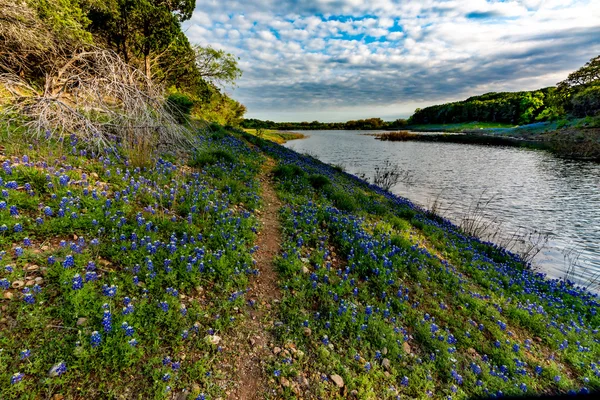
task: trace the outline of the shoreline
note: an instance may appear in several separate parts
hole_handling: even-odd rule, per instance
[[[507,132],[498,133],[487,129],[477,131],[469,130],[460,132],[450,131],[441,131],[426,135],[411,132],[435,132],[437,131],[421,129],[367,135],[374,136],[376,140],[389,141],[411,141],[438,142],[500,146],[522,147],[548,151],[562,157],[581,160],[600,161],[600,128],[569,128],[547,132],[516,132],[516,129],[512,129]]]

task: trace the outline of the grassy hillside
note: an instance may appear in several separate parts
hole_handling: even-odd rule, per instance
[[[196,150],[139,160],[135,167],[119,147],[98,151],[75,137],[36,141],[17,130],[0,136],[2,198],[0,202],[0,398],[171,398],[206,399],[224,398],[236,384],[236,359],[250,357],[246,345],[254,346],[248,328],[255,309],[269,310],[257,323],[270,339],[267,356],[258,361],[265,374],[257,375],[267,389],[260,398],[336,398],[350,396],[363,399],[410,398],[462,398],[478,395],[587,391],[600,388],[598,297],[563,281],[549,280],[525,267],[518,256],[463,234],[456,226],[344,172],[245,132],[199,132]],[[248,293],[259,272],[254,258],[265,206],[262,198],[266,185],[274,185],[284,206],[280,209],[281,237],[271,238],[282,246],[275,260],[279,298],[267,304],[258,292]],[[245,347],[231,338],[245,337]]]

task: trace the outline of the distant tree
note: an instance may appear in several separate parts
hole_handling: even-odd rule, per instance
[[[565,110],[579,117],[598,114],[600,111],[600,55],[593,58],[582,67],[568,75],[567,79],[558,83],[556,92],[557,104]]]
[[[235,81],[241,77],[242,73],[238,66],[236,57],[231,54],[224,51],[215,49],[209,46],[204,47],[196,44],[193,48],[195,58],[195,62],[199,75],[204,79],[216,85],[232,85]]]

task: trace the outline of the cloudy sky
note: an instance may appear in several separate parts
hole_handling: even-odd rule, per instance
[[[527,90],[553,85],[600,52],[600,1],[536,0],[508,1],[464,0],[456,1],[430,0],[412,1],[388,0],[197,0],[196,11],[183,26],[191,42],[224,49],[238,56],[243,75],[236,88],[226,89],[232,96],[248,106],[246,117],[284,121],[336,121],[372,117],[390,120],[411,115],[415,108],[492,91]]]

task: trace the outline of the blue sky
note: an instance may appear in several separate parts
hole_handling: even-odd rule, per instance
[[[499,1],[474,0],[452,1],[431,0],[413,1],[381,0],[197,0],[196,11],[183,26],[191,42],[221,48],[238,56],[243,75],[235,88],[226,88],[227,92],[247,106],[247,118],[270,119],[276,121],[336,121],[372,117],[390,120],[411,115],[415,108],[493,91],[529,90],[554,85],[600,52],[600,4],[596,1],[569,1],[547,0]]]

